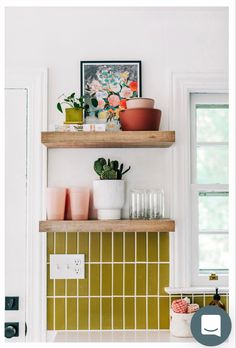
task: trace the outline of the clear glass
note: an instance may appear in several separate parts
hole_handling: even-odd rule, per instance
[[[197,150],[197,184],[228,184],[228,145],[205,145],[207,146],[202,145],[198,145]]]
[[[130,191],[130,202],[129,215],[130,219],[145,219],[146,215],[146,199],[147,195],[146,190],[142,190],[136,189]]]
[[[228,230],[228,192],[199,192],[199,230],[202,231],[206,230],[210,231],[223,230]]]
[[[197,136],[197,142],[228,142],[228,105],[197,105],[196,110],[196,114]]]
[[[219,271],[228,270],[229,265],[228,234],[221,234],[217,233],[213,234],[205,233],[199,233],[199,271],[203,272],[207,270],[212,271]]]
[[[155,190],[149,190],[147,193],[147,213],[146,218],[149,219],[159,219],[164,217],[164,194],[163,190],[157,189]]]

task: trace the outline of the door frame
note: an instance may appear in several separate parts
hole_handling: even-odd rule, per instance
[[[27,205],[26,258],[26,317],[27,329],[26,342],[46,342],[46,278],[46,234],[39,233],[39,220],[46,217],[45,208],[45,192],[47,184],[47,149],[41,145],[41,131],[47,130],[47,69],[43,68],[37,69],[21,68],[17,69],[6,70],[5,75],[5,87],[13,89],[16,88],[26,89],[28,94],[28,109],[27,142]]]

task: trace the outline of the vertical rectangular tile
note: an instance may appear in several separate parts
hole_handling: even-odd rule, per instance
[[[123,293],[123,267],[125,267],[121,264],[114,264],[114,268],[113,275],[114,273],[113,282],[113,294],[116,295],[122,295]]]
[[[114,262],[122,262],[123,260],[123,233],[121,232],[116,232],[118,233],[114,233]]]
[[[54,316],[54,304],[53,306],[54,301],[53,298],[48,298],[47,301],[47,330],[53,330],[54,328],[53,318]]]
[[[55,330],[65,330],[65,299],[63,298],[56,298],[55,301]]]
[[[158,293],[158,265],[156,264],[148,264],[148,294],[151,295],[157,295]]]
[[[112,268],[111,264],[102,264],[102,295],[105,296],[111,296],[112,284]]]
[[[64,254],[66,249],[66,233],[62,232],[58,232],[54,233],[56,234],[56,241],[55,239],[56,245],[56,254]]]
[[[89,272],[88,274],[89,268],[87,263],[85,266],[85,279],[80,279],[78,282],[78,292],[79,296],[88,296],[88,282]]]
[[[146,264],[137,264],[136,267],[136,294],[139,295],[146,295]]]
[[[224,295],[221,295],[220,293],[221,298],[220,300],[224,305],[227,312],[227,302],[226,297],[228,296]]]
[[[90,241],[90,261],[93,262],[99,262],[100,260],[100,233],[98,232],[91,232],[90,235],[91,240]]]
[[[134,295],[134,264],[125,264],[125,295]]]
[[[146,329],[146,298],[144,297],[137,297],[136,300],[136,325],[137,329]]]
[[[90,298],[90,329],[93,330],[99,330],[100,328],[100,298]]]
[[[67,301],[67,330],[76,330],[77,328],[77,298],[68,298]]]
[[[158,235],[160,235],[159,239],[160,245],[160,250],[159,261],[162,262],[169,262],[169,233],[167,232],[163,232]]]
[[[65,280],[63,279],[56,279],[55,282],[55,295],[58,296],[65,296]]]
[[[161,297],[159,298],[160,314],[160,329],[169,329],[169,316],[170,318],[169,309],[169,297]]]
[[[123,298],[115,297],[113,299],[113,319],[114,329],[121,330],[123,329]]]
[[[125,300],[125,329],[133,329],[135,328],[134,323],[135,323],[134,318],[134,298],[132,297],[126,297]]]
[[[198,307],[203,307],[204,306],[203,295],[196,295],[198,296],[194,296],[194,303],[198,304],[200,306]]]
[[[90,292],[91,296],[100,296],[100,265],[98,264],[91,264],[90,267],[90,272],[91,272],[89,276],[90,276]]]
[[[79,330],[88,330],[88,298],[79,298],[79,311],[78,318],[79,324],[78,326]]]
[[[158,232],[151,232],[149,233],[148,234],[148,261],[151,262],[157,262],[158,260]]]
[[[77,280],[75,279],[68,279],[67,282],[67,296],[76,296],[77,294]]]
[[[72,232],[68,233],[67,234],[67,253],[70,254],[76,254],[77,252],[77,234],[76,232],[70,233]]]
[[[205,298],[205,306],[209,305],[210,303],[213,299],[214,294],[210,295],[206,295]]]
[[[135,233],[131,232],[127,232],[126,234],[125,232],[125,261],[128,262],[134,262],[135,260]]]
[[[162,295],[166,295],[164,288],[169,286],[169,264],[160,264],[160,268],[159,283],[159,294]]]
[[[103,232],[102,237],[102,261],[105,262],[111,262],[112,254],[112,234],[108,232]]]
[[[148,300],[148,329],[158,329],[158,301],[156,297],[149,297]],[[162,313],[159,314],[162,315]]]
[[[140,232],[142,233],[137,233],[137,261],[146,261],[146,233],[144,232]]]
[[[47,262],[51,261],[50,260],[50,254],[54,254],[54,232],[49,232],[51,233],[47,233]]]
[[[54,280],[52,279],[50,279],[50,265],[47,265],[47,296],[53,296],[54,292]]]
[[[112,329],[112,325],[111,314],[112,316],[111,309],[111,298],[103,298],[101,299],[102,303],[102,330],[110,330]]]
[[[85,261],[88,262],[89,260],[89,233],[87,232],[80,232],[79,235],[79,253],[81,254],[85,254]]]

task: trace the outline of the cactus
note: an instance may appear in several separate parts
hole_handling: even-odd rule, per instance
[[[119,163],[117,160],[113,161],[112,162],[109,158],[107,161],[103,158],[98,158],[94,163],[94,169],[95,171],[99,176],[101,180],[121,180],[123,175],[128,172],[131,168],[132,167],[130,167],[123,172],[123,163],[122,163],[119,168]]]

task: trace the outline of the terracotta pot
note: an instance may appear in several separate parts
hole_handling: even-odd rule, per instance
[[[122,130],[127,131],[132,131],[153,130],[158,130],[159,128],[161,116],[161,110],[156,109],[134,108],[132,109],[128,109],[120,111],[119,116]]]
[[[129,109],[132,108],[154,108],[154,99],[148,98],[132,98],[126,101],[128,110]]]

